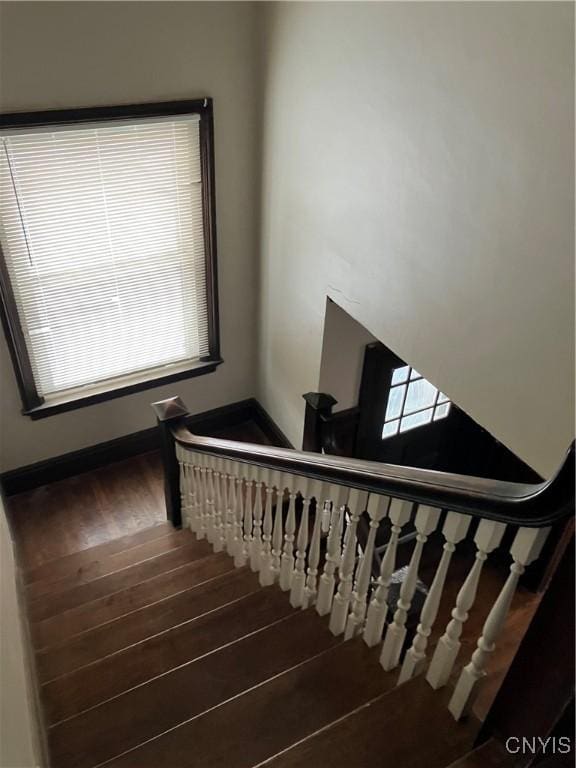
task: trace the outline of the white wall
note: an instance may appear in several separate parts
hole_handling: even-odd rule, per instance
[[[260,393],[263,404],[295,444],[300,443],[303,411],[302,393],[318,387],[325,297],[330,296],[366,328],[436,384],[476,420],[539,471],[547,475],[555,468],[573,436],[574,352],[573,100],[574,96],[573,6],[569,3],[272,3],[267,10],[265,71]]]
[[[255,395],[257,240],[256,222],[257,140],[257,23],[255,7],[249,3],[91,2],[2,3],[0,9],[0,98],[2,111],[18,111],[145,102],[209,96],[214,97],[221,334],[223,364],[216,373],[35,422],[19,414],[21,405],[4,339],[0,339],[0,470],[6,470],[123,435],[153,425],[149,402],[176,394],[182,395],[193,413]]]
[[[0,768],[31,768],[41,764],[38,727],[34,712],[30,673],[27,654],[24,649],[24,639],[21,616],[18,602],[16,582],[16,569],[11,538],[1,497],[0,498]]]
[[[332,300],[327,300],[324,322],[318,391],[332,395],[338,402],[333,408],[335,413],[358,405],[365,350],[367,345],[376,341],[375,337]]]

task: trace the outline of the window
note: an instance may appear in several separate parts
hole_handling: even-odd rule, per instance
[[[449,413],[451,404],[448,398],[410,366],[404,366],[393,369],[382,434],[384,439],[446,417]]]
[[[5,317],[26,411],[42,415],[69,407],[213,370],[219,361],[216,297],[211,101],[55,113],[3,116],[0,134],[0,237],[2,245],[2,291]]]

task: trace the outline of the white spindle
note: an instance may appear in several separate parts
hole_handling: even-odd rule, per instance
[[[226,480],[224,470],[224,460],[218,457],[215,460],[215,517],[214,524],[215,530],[213,548],[215,552],[225,551],[226,545]]]
[[[291,475],[284,475],[284,483],[289,492],[289,504],[285,528],[283,550],[281,558],[280,575],[280,588],[285,591],[290,591],[294,568],[294,542],[296,526],[296,520],[295,507],[297,492],[295,481],[295,477]]]
[[[306,574],[305,569],[309,530],[309,509],[311,498],[309,490],[310,482],[305,478],[300,478],[299,482],[303,505],[296,543],[296,555],[290,593],[290,602],[293,607],[301,607],[304,599],[304,594]]]
[[[455,607],[452,611],[452,618],[437,645],[425,678],[434,689],[444,686],[448,681],[461,645],[460,641],[463,625],[467,621],[469,612],[475,601],[480,577],[484,563],[491,552],[499,546],[506,527],[505,523],[482,519],[479,524],[474,539],[477,549],[474,563],[457,596]]]
[[[308,564],[306,582],[302,607],[305,608],[312,606],[316,599],[317,592],[318,570],[320,555],[320,544],[322,528],[322,522],[324,515],[324,507],[329,506],[329,502],[324,500],[328,491],[327,487],[321,483],[317,483],[313,489],[313,494],[316,501],[316,508],[313,531],[308,554]]]
[[[263,525],[262,548],[261,554],[259,579],[261,586],[270,586],[273,582],[273,573],[271,567],[272,563],[271,561],[272,555],[271,551],[272,545],[273,515],[273,500],[274,490],[272,478],[272,472],[268,470],[263,470],[263,478],[265,490],[265,508],[263,520]]]
[[[254,484],[253,487],[254,492],[253,523],[250,559],[251,570],[255,572],[260,571],[262,551],[262,517],[263,513],[262,504],[262,486],[259,467],[252,467]]]
[[[470,526],[471,518],[467,515],[448,511],[443,528],[443,534],[445,541],[442,555],[436,573],[422,609],[418,626],[411,648],[407,652],[405,656],[398,682],[400,684],[422,672],[426,659],[426,650],[431,632],[437,617],[439,607],[451,558],[457,544],[464,539]]]
[[[274,481],[277,489],[276,510],[272,535],[272,540],[271,561],[270,566],[272,577],[272,582],[276,581],[280,575],[283,538],[283,513],[284,483],[285,477],[280,473],[275,473],[275,477]]]
[[[253,498],[256,486],[255,481],[246,477],[244,485],[245,493],[243,527],[243,557],[246,563],[250,562],[252,549],[253,512]]]
[[[186,458],[184,455],[184,449],[178,444],[176,444],[176,456],[179,466],[179,481],[180,499],[181,519],[183,528],[188,527],[188,502],[189,504],[186,471]]]
[[[392,623],[388,626],[380,658],[380,663],[387,672],[398,665],[402,648],[406,635],[406,622],[416,588],[421,557],[424,546],[429,536],[436,528],[440,513],[440,509],[422,505],[416,510],[415,525],[417,531],[416,542],[404,581],[401,586],[397,606]]]
[[[196,533],[197,539],[203,539],[207,537],[208,515],[208,485],[207,474],[202,454],[197,454],[196,461],[197,465],[195,469],[197,477],[199,492],[199,504],[198,515],[199,521]]]
[[[199,525],[198,506],[198,500],[199,492],[195,470],[195,466],[197,459],[196,454],[187,451],[187,460],[185,470],[186,478],[185,487],[186,485],[187,509],[187,523],[190,530],[196,533]]]
[[[449,704],[449,709],[456,720],[460,718],[472,700],[472,695],[480,679],[485,676],[487,660],[495,648],[496,641],[504,626],[519,579],[526,567],[539,556],[550,528],[519,528],[511,548],[512,562],[509,575],[483,626],[483,630],[469,664],[462,671]]]
[[[389,499],[377,494],[370,494],[368,501],[367,511],[370,518],[369,531],[363,555],[357,569],[355,585],[351,600],[351,609],[346,626],[345,639],[350,639],[361,632],[366,614],[368,595],[373,564],[376,535],[381,521],[387,510]]]
[[[341,560],[342,536],[343,523],[349,490],[346,486],[331,486],[329,494],[333,500],[330,521],[329,532],[327,541],[326,558],[323,572],[319,580],[316,608],[319,615],[325,615],[331,611],[335,586],[335,572]]]
[[[203,527],[204,501],[204,491],[200,465],[200,457],[198,453],[194,454],[192,472],[193,472],[195,491],[195,526],[194,531],[198,539],[199,538],[204,538],[205,534],[205,530]]]
[[[235,520],[234,510],[235,496],[235,480],[233,475],[235,464],[230,460],[225,460],[223,463],[224,504],[225,514],[225,528],[224,532],[226,548],[227,553],[232,557],[234,554]]]
[[[343,552],[339,570],[339,582],[337,592],[333,600],[329,628],[334,635],[338,635],[344,632],[346,625],[352,589],[352,585],[357,546],[357,538],[356,534],[358,522],[361,514],[365,507],[367,494],[356,489],[351,489],[348,504],[350,516],[346,531]]]
[[[393,498],[390,503],[389,514],[391,525],[391,534],[381,564],[380,573],[376,588],[368,609],[366,623],[363,635],[365,643],[371,647],[377,645],[381,640],[388,611],[388,594],[392,576],[395,570],[398,541],[403,527],[409,520],[411,516],[413,503]]]
[[[244,534],[243,530],[245,510],[245,493],[247,493],[247,485],[244,484],[243,479],[240,474],[240,468],[238,468],[236,476],[234,480],[235,486],[234,512],[235,522],[234,545],[234,561],[235,567],[239,568],[245,566],[248,561],[248,556],[249,552],[245,549]]]
[[[214,545],[216,534],[216,529],[215,518],[216,514],[215,491],[215,483],[214,458],[206,454],[203,459],[206,473],[207,503],[207,538],[210,543]]]

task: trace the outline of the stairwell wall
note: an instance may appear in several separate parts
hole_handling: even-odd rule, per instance
[[[257,206],[256,201],[258,172],[257,143],[258,130],[257,11],[255,4],[242,2],[74,2],[1,3],[0,14],[0,109],[5,112],[165,101],[209,96],[214,99],[218,256],[222,365],[212,374],[35,421],[20,414],[21,404],[4,336],[0,334],[0,472],[107,441],[154,425],[150,402],[180,394],[195,414],[256,395]]]
[[[302,392],[318,389],[326,296],[331,297],[358,322],[441,388],[470,415],[545,476],[556,468],[573,436],[574,412],[574,6],[570,3],[277,3],[267,6],[263,56],[264,75],[261,276],[260,400],[295,445],[300,443],[303,418]]]
[[[17,573],[12,541],[5,513],[2,497],[0,495],[0,689],[2,693],[0,704],[0,765],[9,768],[33,768],[43,764],[39,724],[33,700],[30,663],[25,643],[17,584]]]

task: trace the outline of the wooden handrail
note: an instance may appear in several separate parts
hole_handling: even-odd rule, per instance
[[[190,450],[226,457],[265,468],[304,476],[323,481],[352,487],[474,516],[522,526],[535,527],[548,526],[571,515],[574,510],[574,463],[575,447],[572,443],[560,468],[552,478],[539,484],[524,484],[479,478],[450,473],[380,463],[200,436],[192,434],[186,426],[187,408],[179,397],[152,404],[159,422],[172,436],[175,442]]]

